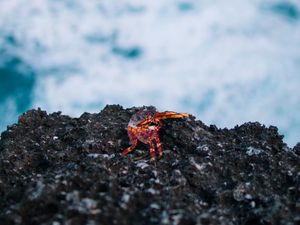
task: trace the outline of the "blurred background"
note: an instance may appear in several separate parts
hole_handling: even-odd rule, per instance
[[[300,140],[300,0],[230,0],[172,0],[152,1],[130,0],[91,0],[87,1],[65,0],[5,0],[0,0],[0,131],[5,130],[7,125],[16,122],[19,114],[29,109],[39,107],[50,112],[59,111],[76,117],[85,112],[98,112],[107,104],[120,104],[124,107],[155,105],[160,111],[169,110],[191,113],[207,124],[215,124],[220,128],[226,127],[230,128],[248,121],[258,121],[263,124],[278,126],[280,133],[285,135],[285,140],[291,148]]]

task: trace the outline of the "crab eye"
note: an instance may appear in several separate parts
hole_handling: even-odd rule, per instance
[[[151,123],[150,121],[148,125],[151,126],[157,126],[157,123],[156,123],[152,121]]]

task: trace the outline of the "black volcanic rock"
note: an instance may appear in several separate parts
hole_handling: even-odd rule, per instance
[[[246,123],[233,129],[219,129],[215,126],[207,126],[191,116],[185,119],[165,120],[160,133],[164,154],[161,160],[150,163],[149,146],[140,143],[136,151],[123,157],[119,152],[130,145],[126,129],[128,121],[139,108],[124,109],[119,105],[106,106],[99,114],[84,113],[80,118],[72,118],[58,113],[48,114],[40,109],[28,111],[20,117],[18,123],[8,127],[1,135],[0,144],[0,224],[49,224],[53,225],[66,224],[146,224],[176,224],[180,225],[207,224],[300,224],[300,143],[291,150],[284,142],[276,127],[266,127],[258,123]],[[134,159],[146,153],[148,157],[138,160]]]

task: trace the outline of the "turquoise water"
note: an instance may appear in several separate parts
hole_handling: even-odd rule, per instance
[[[36,78],[33,70],[29,66],[24,64],[20,58],[5,56],[5,62],[0,67],[0,113],[1,119],[0,128],[1,130],[5,129],[6,125],[15,122],[18,115],[32,107],[33,103],[33,95],[35,83]]]
[[[300,2],[295,0],[288,1],[262,0],[241,1],[237,0],[225,1],[206,0],[200,1],[186,0],[143,1],[127,0],[121,2],[115,1],[54,1],[46,0],[26,2],[20,0],[0,1],[0,130],[4,130],[6,126],[17,121],[17,116],[30,108],[39,107],[50,112],[59,111],[72,116],[78,116],[85,111],[98,112],[107,104],[120,104],[126,107],[145,105],[155,105],[161,110],[172,110],[192,113],[207,124],[215,124],[220,127],[230,127],[250,121],[258,121],[264,124],[278,126],[281,133],[285,135],[285,140],[291,147],[300,140],[300,91]]]

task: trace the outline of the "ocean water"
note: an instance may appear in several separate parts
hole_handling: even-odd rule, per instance
[[[258,121],[264,124],[278,126],[279,132],[285,135],[285,140],[292,148],[300,139],[300,1],[296,0],[283,1],[275,0],[173,0],[151,1],[129,0],[118,1],[114,0],[91,0],[87,1],[65,0],[34,0],[28,1],[18,0],[0,1],[0,130],[5,130],[6,126],[17,121],[17,115],[33,107],[40,107],[50,112],[61,111],[72,116],[78,116],[85,111],[98,112],[107,104],[120,104],[126,107],[148,105],[154,105],[160,110],[172,110],[192,113],[205,123],[230,128],[248,121]]]

